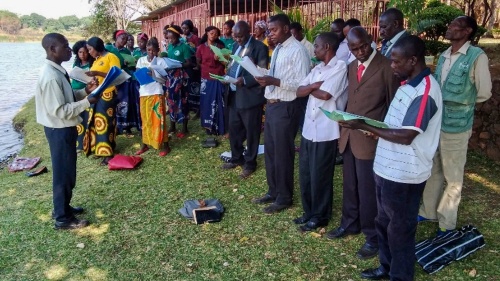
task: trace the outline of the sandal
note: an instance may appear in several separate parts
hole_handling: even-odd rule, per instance
[[[33,171],[29,172],[26,173],[26,176],[30,177],[37,176],[41,174],[49,172],[48,171],[48,170],[46,166],[43,166]]]
[[[171,151],[171,149],[169,148],[166,149],[159,152],[159,156],[162,157],[167,156]]]
[[[148,151],[149,149],[149,147],[147,146],[140,149],[140,150],[135,153],[135,155],[140,155]]]

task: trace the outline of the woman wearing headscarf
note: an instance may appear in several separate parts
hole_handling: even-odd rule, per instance
[[[103,157],[101,165],[107,165],[108,161],[114,154],[114,150],[116,145],[115,138],[115,126],[116,122],[115,117],[115,112],[117,101],[117,94],[116,87],[112,86],[105,89],[97,103],[92,105],[89,110],[89,116],[87,121],[77,126],[78,132],[78,138],[77,149],[81,150],[87,155],[93,152],[96,156]],[[99,84],[102,83],[107,74],[113,66],[120,67],[119,59],[113,54],[107,51],[104,46],[104,42],[99,37],[92,37],[87,42],[87,48],[90,54],[95,60],[87,75],[98,78]]]
[[[167,71],[168,78],[166,83],[167,91],[167,102],[169,109],[170,121],[169,132],[175,132],[177,123],[182,125],[181,131],[177,133],[177,138],[183,138],[188,131],[187,127],[188,123],[188,115],[189,111],[188,100],[188,93],[186,90],[186,85],[188,84],[189,78],[185,70],[191,68],[193,64],[191,60],[192,56],[192,50],[187,44],[180,41],[182,31],[180,27],[176,25],[171,25],[166,31],[167,40],[168,44],[167,53],[168,58],[182,62],[182,68],[172,69]]]
[[[254,32],[254,38],[262,42],[267,46],[268,46],[267,33],[267,24],[265,21],[261,20],[256,22],[255,21]]]

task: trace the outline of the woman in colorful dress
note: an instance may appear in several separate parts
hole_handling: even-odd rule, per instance
[[[116,87],[112,86],[105,89],[98,102],[90,107],[88,120],[78,126],[79,142],[78,149],[83,151],[87,155],[93,153],[99,157],[104,157],[100,165],[107,165],[109,159],[113,157],[116,144],[115,140],[116,134],[116,125],[115,112],[117,101],[117,94]],[[119,59],[113,54],[107,51],[104,46],[104,42],[99,37],[92,37],[87,42],[87,48],[90,54],[95,60],[87,75],[98,78],[99,84],[101,84],[109,71],[113,66],[120,67]]]
[[[84,40],[80,40],[82,41],[78,41],[73,45],[72,50],[75,55],[75,60],[73,66],[73,68],[77,67],[80,68],[86,72],[89,71],[94,61],[94,57],[90,56],[86,46],[87,42]],[[85,83],[72,79],[71,81],[71,85],[74,90],[82,89],[86,87]],[[82,119],[82,124],[87,124],[89,117],[89,112],[90,108],[88,108],[79,115]],[[80,138],[80,134],[77,141],[77,149],[83,141],[83,134]],[[81,129],[82,127],[78,128]]]
[[[143,127],[142,130],[142,145],[139,151],[136,152],[136,155],[140,155],[149,150],[149,146],[150,146],[160,151],[159,156],[164,157],[171,151],[168,142],[168,138],[166,112],[166,108],[163,85],[155,81],[144,85],[141,85],[139,90],[140,94],[140,109]],[[158,41],[156,37],[152,37],[147,44],[147,56],[139,58],[136,68],[138,69],[150,66],[153,59],[158,56],[160,49]],[[156,62],[166,68],[167,66],[164,60],[161,59]]]
[[[118,98],[118,102],[116,110],[116,117],[118,134],[125,134],[125,136],[130,138],[134,136],[132,132],[132,128],[136,128],[139,132],[141,130],[139,106],[139,87],[133,76],[135,69],[136,61],[130,61],[131,56],[131,52],[126,46],[129,35],[125,30],[116,30],[113,35],[114,44],[107,48],[108,50],[117,56],[120,60],[122,69],[128,73],[131,77],[129,80],[117,86]]]
[[[180,39],[188,44],[191,48],[192,52],[191,63],[192,61],[192,66],[185,69],[189,78],[189,82],[186,87],[187,87],[188,96],[189,110],[195,112],[195,118],[199,117],[200,91],[201,73],[197,64],[196,66],[196,56],[195,58],[196,49],[199,45],[200,40],[198,36],[194,33],[195,28],[191,20],[187,19],[182,22],[181,26],[182,32],[184,37]]]
[[[180,27],[172,24],[167,30],[167,39],[168,45],[167,54],[168,58],[182,62],[182,68],[168,70],[168,81],[166,82],[167,92],[167,102],[169,107],[170,123],[169,133],[176,131],[176,123],[182,124],[182,130],[175,135],[179,138],[183,138],[188,132],[188,116],[189,112],[188,101],[188,93],[186,90],[186,86],[189,81],[189,77],[186,72],[185,69],[191,68],[193,64],[191,60],[192,55],[192,51],[189,45],[180,41],[182,31]]]
[[[210,74],[222,76],[225,74],[225,66],[214,53],[210,47],[212,45],[220,48],[224,48],[224,43],[218,39],[220,35],[220,30],[214,26],[210,26],[205,29],[205,34],[202,38],[200,44],[197,49],[196,55],[197,63],[201,70],[200,106],[201,122],[201,126],[206,129],[207,134],[218,135],[222,135],[225,133],[224,116],[224,96],[225,86],[218,80],[210,78]]]

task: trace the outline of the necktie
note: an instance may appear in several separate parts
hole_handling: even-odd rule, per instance
[[[388,55],[386,54],[389,48],[392,44],[392,42],[390,41],[384,41],[382,44],[381,54],[385,56]]]
[[[359,83],[361,79],[362,77],[364,69],[365,71],[365,66],[362,64],[361,63],[358,67],[357,72],[357,79]]]
[[[67,72],[65,73],[65,77],[68,83],[71,84],[70,79],[70,78]],[[73,97],[75,103],[76,101],[76,97],[73,91],[72,92]]]
[[[274,50],[273,53],[271,60],[269,75],[270,76],[274,77],[275,69],[276,65],[276,61],[279,54],[279,50],[281,49],[282,45],[283,44],[279,43]],[[275,87],[274,85],[270,85],[269,88],[270,92],[274,91]]]
[[[233,60],[231,63],[231,64],[227,73],[227,75],[231,77],[236,78],[238,77],[238,73],[239,71],[240,65]],[[241,57],[245,49],[244,47],[240,46],[239,47],[236,51],[235,54]],[[236,91],[236,87],[234,84],[230,84],[230,88],[232,91]]]

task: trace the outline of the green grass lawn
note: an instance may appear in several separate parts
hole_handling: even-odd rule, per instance
[[[378,266],[378,260],[360,261],[354,255],[364,241],[361,235],[334,241],[312,234],[300,234],[291,220],[301,214],[297,174],[295,188],[296,194],[293,208],[272,216],[264,214],[260,207],[250,203],[251,199],[267,191],[263,156],[259,156],[257,173],[247,180],[239,180],[238,175],[241,170],[221,171],[219,153],[230,149],[228,141],[213,149],[202,148],[200,143],[205,137],[197,120],[190,124],[191,133],[186,140],[171,140],[172,153],[161,159],[153,149],[144,155],[144,163],[135,171],[110,171],[98,165],[100,160],[79,155],[77,187],[74,191],[73,205],[86,207],[86,214],[81,216],[90,220],[92,225],[86,229],[71,231],[57,231],[53,229],[51,194],[51,173],[28,179],[23,173],[9,173],[5,168],[0,171],[0,280],[360,280],[359,274],[363,269]],[[463,261],[453,263],[435,275],[428,275],[416,264],[416,280],[500,280],[500,243],[498,237],[500,230],[499,199],[500,165],[471,152],[467,166],[466,183],[459,215],[459,225],[474,224],[484,234],[487,246]],[[19,155],[29,157],[42,156],[42,164],[51,169],[48,147],[41,126],[34,121],[34,103],[32,99],[16,117],[15,123],[24,123],[25,146]],[[219,198],[227,209],[221,223],[196,225],[182,217],[178,212],[185,199]],[[338,166],[335,173],[334,216],[327,230],[337,226],[340,218],[342,173]],[[132,154],[139,149],[140,137],[130,139],[120,136],[117,141],[119,154]],[[435,233],[437,225],[432,223],[419,224],[417,236],[419,240],[429,237]]]

